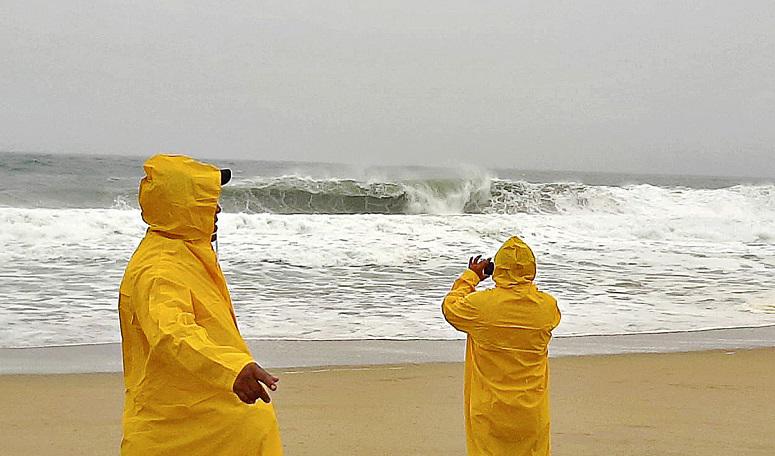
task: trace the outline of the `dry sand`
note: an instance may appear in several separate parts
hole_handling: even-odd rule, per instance
[[[775,349],[754,350],[559,358],[551,360],[552,386],[553,442],[555,455],[775,455]],[[464,455],[462,400],[462,364],[426,364],[327,370],[279,370],[282,385],[274,397],[288,455]],[[121,376],[114,374],[80,374],[74,375],[0,376],[0,455],[109,455],[118,453],[122,391]]]

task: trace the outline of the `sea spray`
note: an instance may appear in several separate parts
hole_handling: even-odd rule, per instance
[[[596,175],[578,179],[562,174],[461,170],[400,169],[389,172],[351,172],[334,166],[241,162],[229,164],[235,171],[235,185],[226,186],[222,200],[226,210],[219,218],[220,260],[229,282],[242,333],[248,338],[313,339],[447,339],[461,337],[444,322],[439,312],[440,300],[471,254],[491,255],[508,235],[521,235],[537,252],[539,285],[558,297],[565,320],[556,334],[605,334],[775,324],[770,290],[775,289],[775,189],[771,183],[691,178],[666,178]],[[142,173],[141,158],[44,157],[36,161],[15,157],[10,162],[0,153],[0,243],[0,347],[117,342],[116,292],[124,267],[146,230],[137,206],[136,187]]]

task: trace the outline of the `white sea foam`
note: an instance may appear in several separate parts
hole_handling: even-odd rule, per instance
[[[749,311],[768,314],[775,314],[775,290],[768,290],[758,293],[753,293],[747,296],[744,303],[739,309],[743,311]]]
[[[558,297],[565,319],[556,334],[601,334],[775,324],[770,291],[775,288],[775,210],[772,187],[741,186],[717,190],[697,190],[636,185],[621,188],[565,185],[559,195],[539,186],[527,212],[442,215],[361,215],[225,213],[220,216],[220,258],[230,282],[243,334],[251,338],[326,339],[388,338],[450,339],[462,337],[445,323],[439,312],[439,302],[471,253],[493,254],[502,240],[515,233],[532,244],[539,260],[539,285]],[[116,295],[123,268],[145,230],[137,209],[38,209],[0,208],[0,243],[0,347],[118,341]],[[439,212],[459,212],[461,198],[445,201]],[[460,188],[460,195],[482,191],[488,179]],[[550,207],[541,193],[554,195]]]
[[[411,214],[432,214],[437,215],[465,213],[467,209],[478,209],[482,206],[486,206],[491,195],[491,189],[492,179],[486,176],[478,178],[471,178],[458,181],[442,189],[436,188],[428,182],[421,182],[403,186],[409,201],[407,212]]]
[[[662,187],[645,184],[621,186],[594,186],[571,182],[535,183],[494,178],[485,172],[461,178],[404,180],[398,181],[359,181],[348,179],[320,179],[290,175],[268,178],[264,177],[238,180],[234,187],[226,189],[227,203],[233,199],[237,210],[248,209],[248,212],[293,213],[393,213],[441,215],[471,213],[502,214],[605,213],[619,215],[623,214],[659,218],[682,217],[716,218],[724,215],[737,221],[760,217],[765,222],[771,221],[775,210],[775,185],[744,185],[715,189],[696,189],[684,187]]]

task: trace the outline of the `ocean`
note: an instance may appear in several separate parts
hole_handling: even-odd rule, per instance
[[[362,339],[447,340],[464,337],[446,324],[439,309],[443,297],[472,254],[491,256],[508,236],[519,235],[532,247],[538,259],[537,285],[557,298],[564,317],[556,335],[607,335],[775,325],[775,187],[771,180],[680,176],[658,176],[532,171],[487,168],[359,167],[334,164],[214,160],[215,165],[233,168],[235,178],[224,190],[219,226],[218,254],[231,291],[242,334],[249,339],[306,340],[358,340]],[[0,153],[0,348],[114,343],[120,340],[117,306],[118,287],[126,263],[145,232],[136,200],[143,158],[125,157]]]

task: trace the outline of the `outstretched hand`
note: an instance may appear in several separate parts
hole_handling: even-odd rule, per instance
[[[263,402],[268,403],[271,401],[269,394],[262,385],[266,385],[270,390],[275,391],[277,387],[278,378],[270,374],[256,363],[253,362],[246,365],[237,376],[234,382],[233,389],[234,393],[244,402],[248,404],[254,404],[259,397]]]
[[[468,268],[477,274],[480,280],[483,280],[487,277],[484,271],[485,271],[486,266],[490,263],[491,259],[489,258],[485,259],[481,259],[481,255],[477,255],[476,257],[472,257],[469,259]]]

